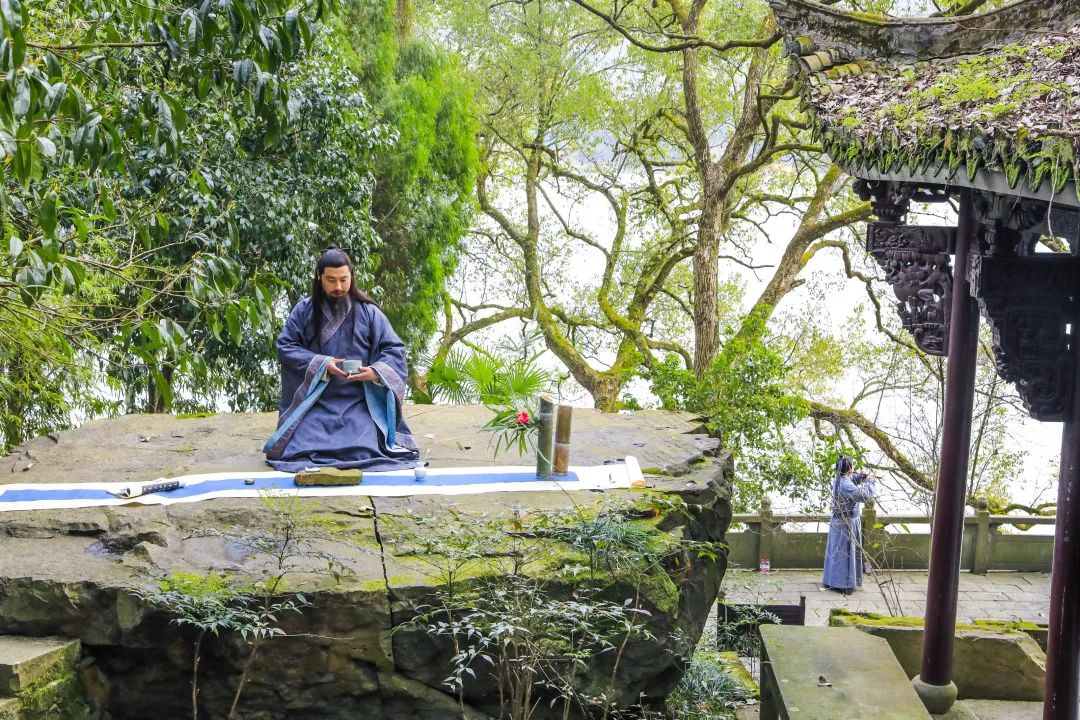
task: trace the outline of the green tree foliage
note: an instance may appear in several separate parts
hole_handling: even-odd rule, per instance
[[[653,391],[666,409],[678,409],[701,413],[706,419],[707,426],[739,460],[739,470],[736,474],[733,502],[740,509],[754,508],[763,495],[774,492],[796,499],[806,500],[812,497],[816,488],[814,468],[790,442],[786,432],[806,415],[805,402],[792,392],[785,381],[786,368],[782,357],[765,343],[757,341],[744,350],[741,361],[734,365],[729,364],[725,355],[715,358],[702,378],[681,366],[679,357],[672,355],[648,371]]]
[[[395,20],[396,0],[353,0],[344,13],[359,64],[354,66],[382,120],[395,132],[395,141],[376,156],[374,171],[375,188],[372,204],[375,229],[382,241],[376,273],[379,297],[395,329],[414,353],[422,352],[436,328],[436,317],[444,302],[445,280],[455,269],[460,243],[470,226],[477,160],[476,141],[477,125],[473,108],[472,88],[454,59],[432,45],[406,36]]]
[[[0,87],[0,404],[0,449],[79,417],[115,410],[218,409],[224,401],[234,410],[270,409],[278,398],[272,341],[278,320],[308,289],[316,251],[335,243],[355,255],[359,284],[376,289],[416,348],[431,334],[430,315],[466,224],[474,152],[468,88],[454,81],[448,58],[394,34],[392,3],[376,3],[389,21],[369,26],[357,21],[362,0],[349,4],[345,21],[325,23],[334,0],[315,0],[292,6],[284,0],[209,0],[189,6],[149,5],[121,0],[11,2],[0,11],[0,61],[8,75]],[[382,258],[383,233],[395,244]],[[373,227],[374,206],[386,227]],[[418,97],[426,101],[413,112],[409,104]]]
[[[240,287],[253,285],[255,298],[283,309],[290,307],[310,289],[315,253],[331,243],[347,248],[357,260],[358,283],[370,285],[378,243],[370,224],[373,154],[390,142],[390,130],[378,122],[364,95],[357,89],[358,79],[348,68],[341,34],[323,29],[314,42],[315,52],[283,73],[291,86],[290,109],[292,130],[266,149],[262,127],[220,114],[212,105],[199,104],[189,112],[199,122],[190,124],[185,151],[176,162],[155,166],[153,173],[194,179],[166,185],[156,195],[175,221],[165,242],[149,251],[161,265],[175,267],[189,257],[207,254],[229,257],[236,265]],[[170,377],[165,391],[178,393],[175,402],[148,405],[157,411],[167,406],[187,410],[213,408],[222,397],[233,410],[261,410],[276,405],[277,372],[273,364],[274,326],[259,316],[254,301],[241,297],[236,306],[198,320],[196,307],[186,297],[156,304],[155,311],[188,329],[188,347],[196,353],[191,367],[181,367],[187,356],[164,357],[113,373],[119,387],[127,391],[129,410],[141,409],[140,380],[153,366],[186,370]],[[196,279],[195,289],[202,292],[206,284]],[[248,390],[242,394],[234,392],[239,384]]]
[[[243,277],[232,257],[203,252],[163,266],[151,250],[166,246],[184,213],[170,212],[161,189],[198,180],[167,169],[182,157],[192,120],[191,108],[212,103],[220,113],[259,128],[262,145],[272,147],[290,127],[289,88],[281,72],[311,45],[316,20],[332,8],[325,0],[294,7],[284,0],[230,1],[177,5],[105,0],[23,2],[8,0],[0,8],[0,64],[6,74],[0,90],[0,322],[4,330],[2,415],[22,422],[5,422],[0,444],[7,446],[42,428],[65,424],[64,415],[74,409],[97,410],[94,402],[81,402],[95,381],[87,370],[142,365],[153,378],[152,394],[166,397],[171,373],[184,364],[189,328],[155,312],[161,303],[188,302],[193,316],[268,317],[270,295],[254,293],[258,278]],[[100,340],[110,340],[115,349],[103,351]],[[164,367],[156,361],[164,355],[175,359]]]
[[[445,55],[414,41],[405,47],[399,59],[398,82],[383,100],[382,109],[385,120],[398,129],[398,140],[393,149],[380,155],[376,170],[377,189],[373,209],[376,219],[376,229],[384,243],[378,275],[389,316],[405,342],[415,351],[423,347],[436,329],[436,315],[443,302],[446,277],[455,270],[459,244],[469,227],[476,160],[475,119],[471,110],[471,93]]]

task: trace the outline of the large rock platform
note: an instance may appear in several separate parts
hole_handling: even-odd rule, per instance
[[[569,508],[632,507],[654,494],[685,503],[685,510],[659,519],[661,529],[686,540],[720,542],[730,518],[731,459],[690,417],[656,411],[612,415],[581,409],[575,411],[571,464],[596,464],[634,454],[645,471],[650,490],[572,493],[544,492],[390,498],[350,497],[311,499],[310,512],[350,538],[349,545],[327,544],[324,550],[342,561],[347,571],[335,577],[324,561],[307,558],[289,574],[289,591],[303,591],[311,606],[282,620],[290,636],[267,641],[254,664],[237,717],[256,719],[415,718],[482,717],[499,713],[489,690],[468,698],[464,708],[444,688],[446,650],[422,632],[401,629],[439,581],[431,565],[394,540],[424,532],[423,518],[508,518]],[[190,718],[192,633],[132,593],[163,574],[220,572],[258,575],[260,562],[220,532],[226,528],[257,529],[266,525],[269,511],[263,501],[231,499],[166,506],[139,506],[0,513],[0,634],[69,637],[83,642],[83,677],[91,677],[95,714],[115,720]],[[35,439],[0,461],[0,482],[140,481],[192,473],[267,469],[259,449],[274,427],[275,415],[221,415],[202,417],[144,415],[92,422],[77,430]],[[664,696],[682,673],[680,650],[700,637],[726,564],[723,556],[689,562],[642,602],[651,612],[650,639],[629,643],[618,673],[619,703]],[[491,412],[478,406],[413,406],[406,412],[415,434],[435,467],[515,463],[509,456],[492,457],[488,435],[478,431]],[[225,717],[248,650],[241,639],[227,633],[206,640],[200,674],[200,717]]]

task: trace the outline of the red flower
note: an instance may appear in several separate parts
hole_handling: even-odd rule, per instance
[[[528,425],[530,418],[528,411],[520,411],[517,416],[517,422],[522,425]]]

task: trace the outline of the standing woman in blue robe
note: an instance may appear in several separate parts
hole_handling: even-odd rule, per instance
[[[277,429],[263,447],[269,464],[281,471],[296,472],[311,467],[328,466],[379,471],[414,467],[418,448],[402,415],[407,375],[405,347],[374,300],[356,287],[352,261],[342,249],[331,247],[322,252],[316,264],[310,297],[301,300],[291,313],[276,342],[281,368],[281,396]]]
[[[838,461],[832,491],[833,508],[829,528],[824,564],[823,583],[827,588],[848,594],[862,584],[863,570],[863,559],[861,516],[861,504],[873,498],[874,494],[873,473],[855,473],[853,459],[842,456]]]

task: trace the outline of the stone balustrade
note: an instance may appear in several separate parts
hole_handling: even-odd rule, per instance
[[[734,514],[727,538],[729,546],[729,562],[736,567],[757,568],[763,559],[768,559],[773,570],[822,567],[830,514],[773,514],[770,501],[765,497],[757,514]],[[1035,526],[1052,526],[1056,519],[1052,516],[992,515],[984,505],[965,518],[960,567],[973,573],[984,574],[991,570],[1050,572],[1053,552],[1053,535],[1025,532]],[[879,515],[873,502],[865,504],[862,517],[863,546],[869,560],[877,566],[892,569],[925,570],[928,565],[930,538],[929,529],[930,517],[925,515]],[[1010,526],[1020,532],[1006,532]]]

